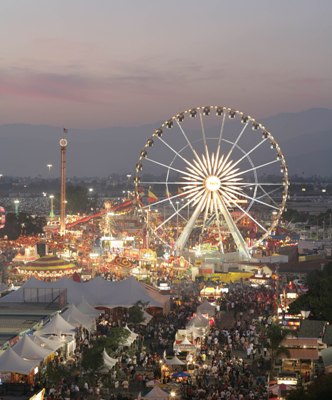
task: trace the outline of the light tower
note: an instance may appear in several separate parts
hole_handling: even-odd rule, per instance
[[[60,144],[61,154],[61,189],[60,198],[61,196],[60,203],[60,235],[64,235],[65,233],[65,228],[66,206],[66,153],[67,143],[68,145],[67,139],[63,138],[61,138],[59,144]],[[64,132],[67,133],[67,130],[64,129]]]

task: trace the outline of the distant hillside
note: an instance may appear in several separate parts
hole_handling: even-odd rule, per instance
[[[106,176],[113,172],[124,173],[131,172],[134,168],[140,150],[159,123],[137,127],[117,127],[96,130],[70,129],[69,136],[68,156],[70,160],[67,173],[71,176]],[[296,174],[332,176],[332,110],[326,109],[312,109],[298,113],[283,113],[266,119],[262,122],[278,141],[284,151],[291,174]],[[62,128],[47,126],[19,125],[0,125],[1,150],[0,155],[0,173],[18,176],[35,176],[39,175],[47,176],[48,171],[46,165],[51,162],[54,166],[52,173],[54,177],[59,175],[59,139],[62,135]]]

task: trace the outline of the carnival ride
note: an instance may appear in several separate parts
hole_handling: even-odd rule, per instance
[[[224,254],[229,253],[235,254],[241,259],[250,259],[253,248],[259,245],[278,225],[286,204],[289,183],[286,160],[278,143],[269,131],[252,117],[236,110],[221,106],[204,106],[190,109],[177,114],[163,123],[160,128],[156,129],[141,151],[136,166],[136,174],[134,179],[137,202],[141,214],[156,243],[162,243],[179,255],[187,248],[199,249],[204,242],[212,242],[213,237],[219,251]],[[142,196],[143,190],[149,190],[155,194],[152,202]]]

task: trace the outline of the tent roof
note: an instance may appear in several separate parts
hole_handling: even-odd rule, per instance
[[[36,366],[38,366],[40,361],[36,360],[25,360],[21,357],[10,347],[0,356],[0,372],[15,373],[24,375],[28,375]]]
[[[171,359],[165,359],[165,363],[168,365],[185,365],[185,363],[180,360],[177,356],[175,356]]]
[[[42,361],[52,353],[53,353],[53,350],[46,349],[35,343],[29,335],[25,334],[12,348],[19,356],[25,359],[32,360]]]
[[[202,313],[200,314],[204,314],[206,313],[210,315],[214,315],[216,311],[216,307],[214,306],[206,300],[207,301],[205,301],[197,307],[197,312]]]
[[[75,305],[71,304],[67,309],[66,311],[61,314],[62,318],[70,324],[76,327],[82,326],[88,330],[90,331],[95,329],[95,318],[82,313]]]
[[[100,314],[100,312],[98,311],[85,300],[85,298],[82,298],[81,302],[76,306],[78,310],[85,314],[89,316],[98,317]]]
[[[152,390],[145,395],[144,398],[151,399],[167,399],[169,398],[169,394],[161,389],[158,385],[154,386]]]
[[[71,335],[75,334],[75,328],[74,326],[70,324],[62,318],[60,314],[57,313],[40,331],[41,336],[42,335],[49,335],[54,334],[52,335],[71,334]]]
[[[103,351],[103,359],[105,366],[111,369],[112,368],[117,364],[118,360],[113,358],[108,355],[105,349]]]
[[[56,340],[56,338],[48,338],[41,336],[40,336],[35,333],[31,338],[33,341],[35,343],[45,349],[49,349],[53,351],[55,351],[61,348],[64,344],[65,343],[59,340]]]
[[[65,278],[52,282],[46,282],[38,280],[34,278],[29,279],[21,288],[1,298],[0,303],[17,302],[17,303],[24,302],[24,289],[31,288],[67,289],[67,300],[69,304],[81,304],[83,296],[86,302],[94,306],[107,307],[111,308],[120,307],[130,307],[139,301],[147,303],[149,307],[159,307],[164,309],[168,308],[169,302],[169,296],[162,295],[154,288],[148,285],[143,284],[139,282],[133,277],[121,281],[111,282],[98,277],[87,282],[76,282],[71,279]]]
[[[188,322],[187,327],[207,327],[209,324],[209,320],[202,315],[202,314],[198,312],[194,318],[193,318]]]

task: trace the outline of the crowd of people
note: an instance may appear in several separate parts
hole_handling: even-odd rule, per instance
[[[196,366],[186,377],[176,382],[175,391],[177,398],[198,400],[205,398],[209,400],[225,399],[229,400],[266,399],[268,378],[269,356],[266,342],[265,329],[271,321],[269,317],[273,308],[273,290],[265,288],[256,289],[242,283],[230,284],[229,291],[219,302],[220,309],[209,332],[202,341],[194,356]],[[166,384],[161,372],[161,363],[165,361],[165,355],[170,356],[174,355],[173,344],[177,329],[184,329],[199,304],[199,284],[183,281],[177,285],[177,296],[172,302],[171,311],[166,315],[155,315],[148,325],[136,325],[131,327],[138,335],[139,339],[132,348],[120,347],[112,356],[118,360],[117,366],[108,373],[111,382],[107,390],[98,378],[94,386],[78,377],[74,379],[66,378],[60,382],[58,387],[47,387],[48,400],[102,398],[121,400],[133,399],[144,395],[151,383]],[[94,346],[94,342],[99,335],[107,335],[109,330],[116,326],[126,326],[128,319],[128,311],[113,316],[103,315],[98,320],[98,326],[96,334],[79,341],[74,357],[76,366],[80,369],[80,362],[85,348]]]

